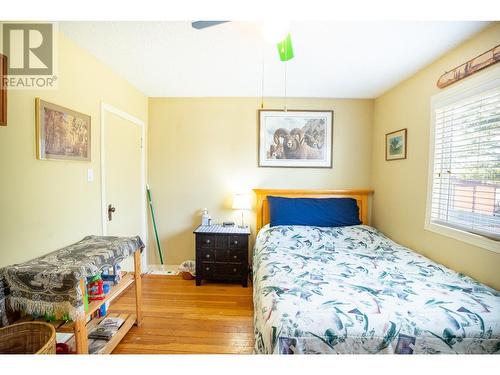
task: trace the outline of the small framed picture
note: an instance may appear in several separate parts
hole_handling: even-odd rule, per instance
[[[407,155],[407,128],[399,130],[386,134],[386,161],[397,160],[402,159],[406,159]]]
[[[90,116],[69,109],[61,106],[44,101],[36,97],[35,106],[36,120],[37,154],[37,158],[43,160],[64,160],[87,161],[91,161],[91,120]]]

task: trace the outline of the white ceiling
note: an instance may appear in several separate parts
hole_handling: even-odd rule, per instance
[[[192,29],[190,22],[60,22],[59,27],[64,34],[89,51],[149,97],[186,96],[258,96],[262,95],[262,65],[264,59],[264,96],[283,96],[285,87],[285,64],[279,60],[276,45],[266,43],[261,36],[261,24],[254,22],[232,22],[201,30]],[[376,97],[414,73],[486,26],[484,22],[328,22],[299,21],[291,23],[290,28],[295,56],[287,65],[287,97],[370,98]]]

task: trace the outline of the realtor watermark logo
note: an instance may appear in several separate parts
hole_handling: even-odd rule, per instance
[[[57,87],[57,76],[56,43],[55,24],[49,23],[19,23],[1,23],[2,37],[2,52],[7,58],[7,76],[3,78],[2,85],[10,89],[53,89]]]

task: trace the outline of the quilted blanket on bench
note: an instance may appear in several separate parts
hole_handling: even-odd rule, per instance
[[[74,320],[84,314],[83,296],[79,287],[79,279],[95,275],[105,269],[115,265],[131,255],[138,249],[143,249],[144,245],[139,236],[131,237],[93,236],[84,237],[81,241],[27,262],[6,267],[3,271],[3,275],[10,290],[9,303],[13,310],[18,310],[32,315],[39,316],[46,314],[60,318],[65,315]]]

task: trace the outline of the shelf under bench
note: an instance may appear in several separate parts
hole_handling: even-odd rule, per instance
[[[140,249],[137,249],[134,253],[134,275],[126,274],[118,284],[112,287],[110,291],[103,300],[90,302],[84,318],[75,321],[73,329],[75,337],[76,350],[77,354],[88,354],[88,324],[96,320],[95,318],[88,323],[86,321],[90,315],[106,302],[111,300],[121,293],[132,284],[135,284],[136,300],[136,314],[130,314],[126,319],[119,331],[115,334],[104,348],[98,353],[106,354],[112,351],[125,335],[134,323],[139,327],[142,322],[142,312],[141,308],[142,302],[141,258]],[[85,292],[85,279],[80,280],[80,286],[83,296]]]
[[[96,300],[88,303],[88,309],[86,312],[86,317],[90,316],[99,309],[102,305],[108,301],[110,301],[127,289],[134,281],[134,275],[130,273],[126,273],[122,278],[118,284],[111,286],[109,293],[105,295],[105,298],[101,300]]]
[[[106,317],[123,318],[124,322],[116,333],[100,351],[94,354],[111,354],[112,352],[135,323],[137,318],[136,314],[124,314],[108,313],[105,317],[101,317],[92,319],[86,324],[87,332],[91,331],[94,328]],[[31,321],[41,321],[53,325],[57,332],[62,333],[74,333],[74,322],[70,321],[47,321],[44,319],[35,319],[29,315],[16,321],[16,323]]]
[[[124,319],[124,322],[116,333],[99,352],[94,354],[111,354],[112,352],[136,322],[136,314],[122,314],[110,313],[103,317],[91,320],[87,325],[87,329],[89,330],[93,328],[99,324],[101,320],[107,317],[118,317]]]

